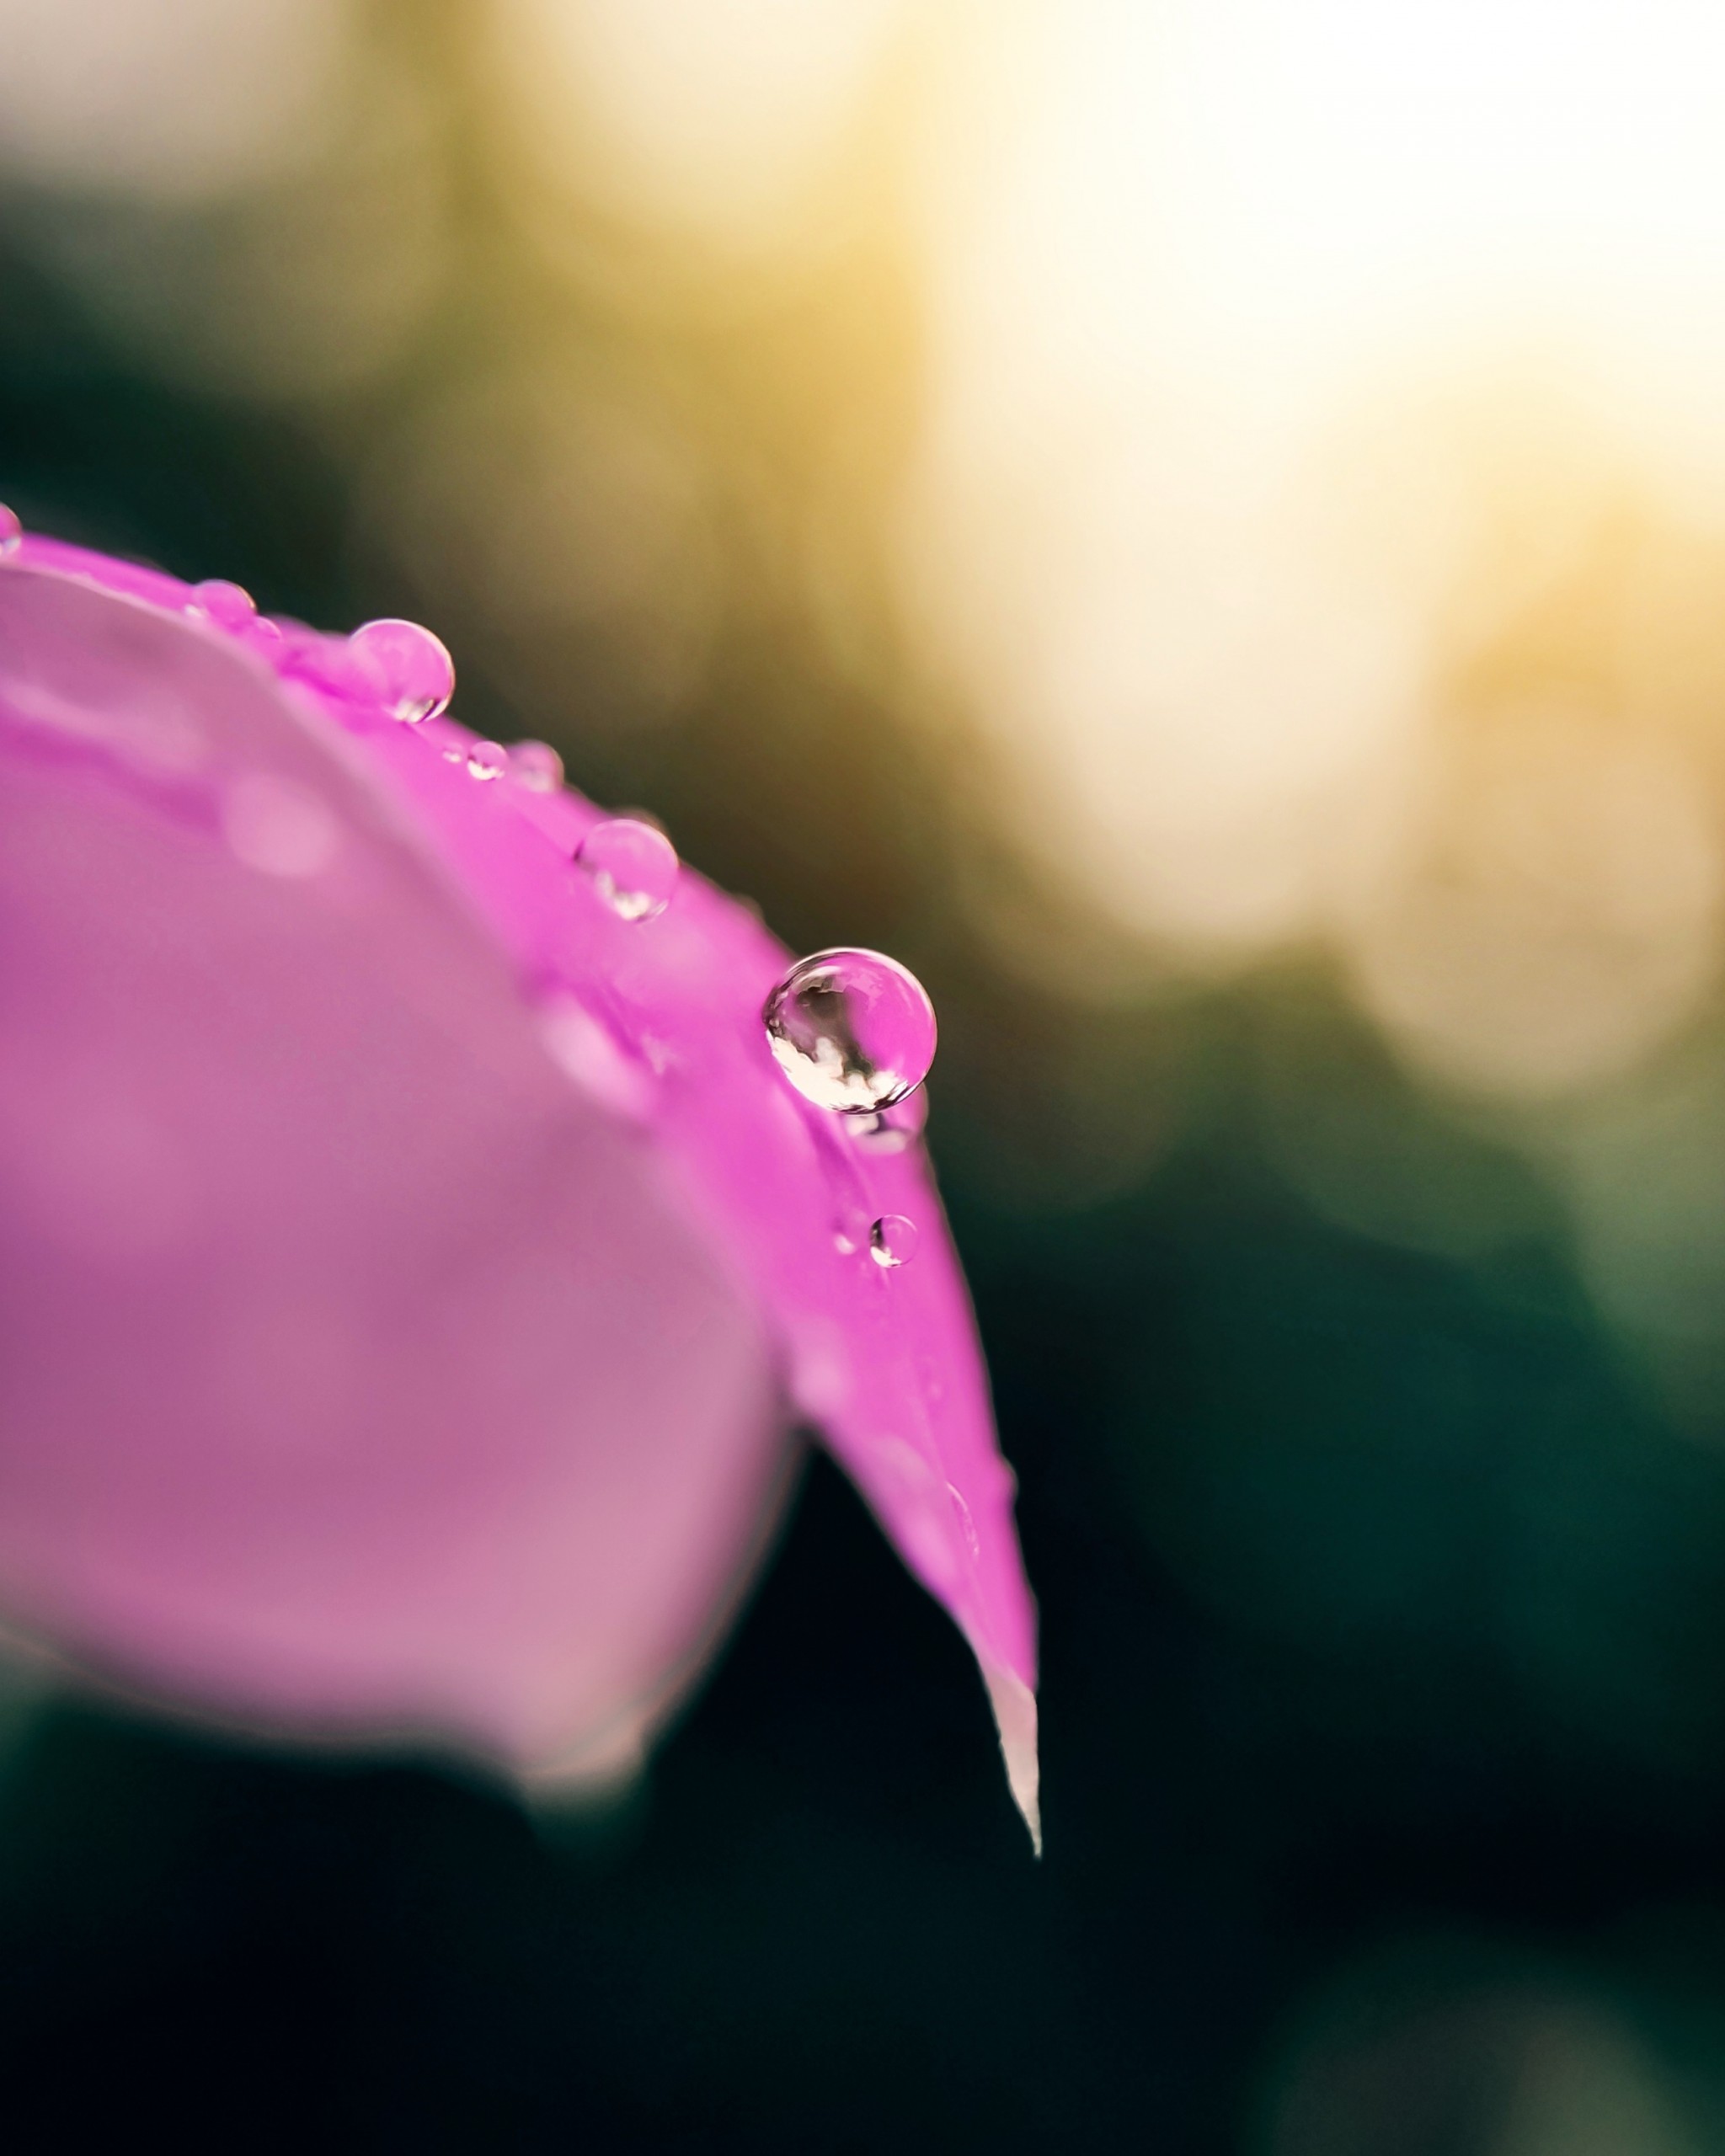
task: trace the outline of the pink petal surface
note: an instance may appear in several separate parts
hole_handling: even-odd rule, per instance
[[[746,910],[685,867],[656,919],[622,920],[571,859],[602,813],[571,791],[535,792],[446,718],[399,723],[347,643],[291,625],[186,612],[190,589],[158,574],[30,537],[0,574],[0,1260],[10,1275],[0,1393],[0,1604],[37,1636],[140,1686],[243,1719],[312,1727],[409,1727],[453,1735],[520,1766],[628,1751],[699,1658],[759,1550],[783,1479],[782,1397],[820,1428],[914,1572],[964,1630],[989,1683],[1015,1794],[1036,1831],[1033,1625],[968,1299],[921,1145],[893,1152],[795,1094],[772,1060],[760,1012],[791,957]],[[915,1262],[888,1272],[869,1257],[868,1224],[891,1214],[916,1223]]]

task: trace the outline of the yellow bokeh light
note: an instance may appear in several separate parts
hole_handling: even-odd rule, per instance
[[[1686,899],[1669,992],[1576,940],[1617,916],[1601,853],[1566,840],[1565,965],[1609,1004],[1584,1022],[1557,991],[1517,1014],[1513,1053],[1465,1031],[1498,1022],[1514,938],[1534,915],[1515,907],[1464,939],[1494,979],[1467,979],[1468,949],[1445,945],[1442,1027],[1392,967],[1382,922],[1418,911],[1433,847],[1478,860],[1549,843],[1537,817],[1519,837],[1434,745],[1483,709],[1456,689],[1482,640],[1514,638],[1517,618],[1623,499],[1696,534],[1725,513],[1725,21],[1692,7],[1365,5],[1364,0],[1173,0],[1159,8],[1081,1],[961,17],[925,169],[927,282],[936,324],[928,421],[905,519],[905,594],[932,664],[1005,751],[1008,813],[1047,867],[1183,964],[1232,963],[1293,939],[1369,940],[1366,992],[1413,1054],[1488,1083],[1583,1085],[1668,1037],[1712,976],[1717,877],[1710,814],[1681,809]],[[1701,785],[1685,750],[1615,744],[1627,713],[1607,690],[1582,704],[1576,754]],[[1407,949],[1436,950],[1431,925],[1408,927]]]

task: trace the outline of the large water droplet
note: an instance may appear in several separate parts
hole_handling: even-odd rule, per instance
[[[915,1256],[919,1237],[914,1221],[901,1214],[890,1214],[874,1220],[869,1232],[869,1251],[874,1263],[884,1269],[895,1269],[909,1262]]]
[[[672,894],[679,871],[678,856],[668,838],[654,826],[633,819],[620,818],[601,823],[590,830],[574,855],[579,866],[590,877],[600,897],[621,918],[632,923],[651,920],[664,911]]]
[[[15,553],[21,545],[23,534],[22,523],[17,514],[4,504],[0,504],[0,560]]]
[[[207,619],[225,630],[237,632],[249,626],[256,613],[255,604],[248,592],[239,585],[227,579],[208,579],[193,587],[189,611],[195,616]]]
[[[511,772],[516,782],[529,791],[554,794],[564,783],[564,764],[557,750],[544,742],[530,739],[515,744],[508,755]]]
[[[442,713],[454,692],[454,666],[447,649],[433,632],[416,623],[398,618],[384,618],[364,623],[352,633],[349,645],[361,676],[397,719],[414,724]]]
[[[839,948],[823,951],[798,961],[777,985],[764,1008],[763,1018],[773,1054],[797,1090],[820,1107],[847,1113],[875,1113],[901,1100],[923,1081],[933,1059],[937,1033],[932,1005],[916,977],[893,959],[874,951]]]
[[[477,781],[489,782],[500,778],[508,766],[508,752],[502,745],[494,742],[481,740],[472,744],[467,753],[466,764],[469,776]]]

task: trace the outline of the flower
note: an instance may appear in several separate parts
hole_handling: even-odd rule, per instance
[[[0,567],[0,1608],[14,1632],[74,1670],[181,1710],[268,1732],[334,1740],[412,1735],[458,1745],[531,1780],[626,1769],[699,1668],[764,1549],[787,1486],[793,1419],[815,1423],[912,1569],[964,1629],[989,1685],[1015,1796],[1037,1834],[1033,1621],[965,1290],[907,1103],[871,1119],[824,1109],[786,1082],[761,1015],[790,958],[748,910],[684,867],[648,825],[622,826],[563,785],[550,750],[482,743],[441,712],[451,680],[441,645],[410,624],[373,624],[344,640],[258,616],[237,586],[198,585],[32,536]]]

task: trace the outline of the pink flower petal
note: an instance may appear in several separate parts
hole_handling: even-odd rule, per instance
[[[0,1369],[0,1589],[17,1620],[83,1661],[207,1710],[297,1727],[414,1728],[452,1735],[521,1766],[627,1755],[699,1658],[761,1546],[782,1481],[782,1396],[819,1426],[911,1567],[963,1627],[984,1669],[1018,1803],[1036,1833],[1033,1625],[967,1297],[923,1154],[903,1109],[889,1140],[802,1100],[776,1067],[760,1014],[791,956],[743,909],[685,867],[659,914],[625,919],[573,858],[601,812],[498,760],[446,717],[404,724],[346,641],[206,606],[162,575],[29,537],[0,572],[0,1257],[18,1278]],[[913,1225],[914,1263],[876,1263],[868,1228],[890,1214]]]

